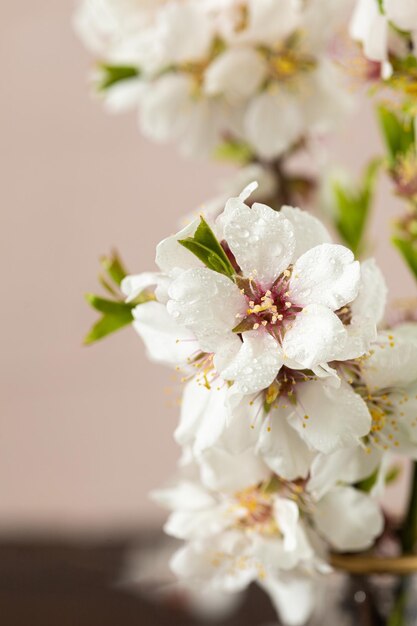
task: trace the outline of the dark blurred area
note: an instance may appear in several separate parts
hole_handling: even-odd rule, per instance
[[[276,616],[266,596],[254,586],[243,599],[238,609],[226,618],[218,620],[200,618],[187,611],[185,600],[181,596],[174,594],[164,596],[164,600],[157,601],[153,594],[119,584],[129,555],[133,549],[140,554],[141,548],[147,548],[159,539],[152,534],[145,533],[135,537],[115,537],[95,542],[90,540],[77,543],[72,539],[67,541],[60,539],[2,539],[0,545],[0,626],[131,626],[138,625],[173,626],[204,626],[208,624],[219,626],[257,626],[276,623]]]

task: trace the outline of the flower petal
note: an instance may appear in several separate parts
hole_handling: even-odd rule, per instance
[[[303,440],[287,421],[287,410],[280,407],[276,409],[272,409],[268,415],[264,420],[260,431],[257,451],[272,470],[277,474],[287,480],[294,480],[298,478],[306,478],[310,470],[311,463],[314,456]]]
[[[317,595],[315,589],[315,584],[312,577],[292,575],[276,577],[270,577],[260,582],[261,585],[269,595],[276,610],[284,623],[290,626],[302,626],[307,623],[315,608]]]
[[[235,454],[222,447],[220,441],[220,445],[216,445],[206,449],[200,454],[196,458],[201,470],[201,479],[204,484],[211,489],[225,493],[235,493],[247,488],[248,485],[257,484],[270,478],[270,470],[260,457],[254,454],[253,448],[249,448],[237,454]]]
[[[163,240],[158,244],[156,252],[156,262],[161,271],[169,275],[175,275],[178,269],[184,270],[197,267],[202,267],[202,262],[193,254],[179,243],[180,240],[193,236],[200,222],[200,218],[195,218],[181,230],[177,233]]]
[[[319,499],[339,482],[354,484],[371,476],[381,462],[382,452],[373,447],[368,451],[361,446],[355,446],[338,450],[330,454],[318,454],[311,465],[311,477],[308,483],[308,489],[315,499]]]
[[[256,203],[250,208],[244,205],[232,212],[224,227],[224,235],[227,242],[245,276],[252,276],[265,288],[270,287],[274,281],[290,264],[293,258],[295,243],[293,229],[291,223],[279,213],[264,205]]]
[[[346,330],[339,318],[325,306],[312,304],[303,309],[285,331],[283,346],[284,357],[295,361],[305,368],[310,369],[315,366],[334,360],[335,356],[344,348],[347,336]]]
[[[190,356],[195,352],[198,347],[197,341],[192,333],[178,325],[175,321],[168,313],[165,305],[155,301],[151,301],[137,306],[132,312],[134,319],[133,325],[136,331],[143,340],[147,350],[147,355],[152,361],[159,362],[174,366],[182,365],[186,365]]]
[[[246,135],[260,158],[271,159],[280,155],[290,146],[298,140],[304,131],[305,124],[300,106],[296,98],[281,90],[279,92],[271,91],[265,91],[250,100],[246,114],[245,125]]]
[[[310,249],[324,243],[331,243],[331,238],[330,234],[321,221],[309,213],[298,208],[287,206],[283,206],[280,211],[280,214],[290,221],[294,229],[296,247],[294,253],[294,258],[297,259]]]
[[[381,332],[370,356],[362,362],[362,375],[366,383],[371,390],[385,389],[392,387],[398,387],[403,388],[417,380],[417,324],[406,324],[389,331]]]
[[[237,287],[229,278],[205,268],[186,270],[178,276],[172,283],[169,290],[170,300],[167,305],[168,311],[177,323],[191,330],[196,336],[203,351],[215,352],[225,339],[229,339],[232,330],[236,325],[238,315],[243,315],[247,307],[246,300]]]
[[[371,417],[366,404],[359,395],[355,393],[349,385],[343,382],[339,388],[328,386],[319,381],[312,381],[298,384],[296,391],[297,402],[306,416],[299,416],[294,412],[290,418],[290,422],[310,447],[321,452],[328,454],[339,448],[359,445],[359,439],[369,433],[371,425]]]
[[[267,70],[267,66],[261,55],[254,48],[229,48],[215,59],[209,66],[205,73],[204,82],[204,89],[207,94],[211,96],[222,95],[232,104],[246,99],[252,96],[258,89],[265,77]]]
[[[126,297],[126,302],[130,302],[136,298],[143,290],[151,286],[157,285],[162,276],[161,274],[150,272],[146,272],[138,275],[130,275],[125,277],[122,281],[120,288],[122,292]]]
[[[265,331],[248,331],[243,334],[243,341],[232,357],[230,354],[228,360],[215,357],[214,363],[217,370],[225,380],[234,381],[233,390],[239,393],[248,394],[265,389],[272,383],[283,363],[282,355],[277,341]]]
[[[322,244],[309,250],[300,257],[294,265],[292,276],[290,282],[290,295],[291,301],[301,306],[311,303],[324,305],[334,310],[341,308],[355,299],[358,293],[360,281],[360,264],[354,260],[354,255],[349,249],[343,246],[334,244]]]
[[[315,524],[318,530],[334,549],[345,552],[364,550],[372,546],[376,538],[381,534],[384,524],[384,519],[378,503],[369,496],[351,487],[335,487],[316,504],[314,515]]]

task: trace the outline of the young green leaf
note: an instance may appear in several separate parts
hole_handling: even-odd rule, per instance
[[[207,222],[201,216],[199,225],[193,237],[188,237],[177,242],[187,249],[203,262],[205,266],[214,271],[225,275],[231,278],[236,273],[225,252]]]
[[[332,187],[335,209],[335,225],[342,239],[352,250],[357,255],[362,249],[364,244],[363,240],[372,204],[377,175],[381,164],[381,159],[375,159],[367,166],[359,185],[349,187],[338,181],[334,181]]]
[[[125,309],[124,311],[117,315],[106,314],[95,324],[87,335],[84,340],[84,345],[90,345],[103,338],[132,323],[133,317],[130,309]]]
[[[381,130],[388,152],[390,168],[394,166],[398,157],[406,155],[415,145],[415,139],[414,120],[412,116],[394,112],[393,110],[382,105],[380,105],[377,110]]]
[[[98,85],[99,91],[104,91],[110,88],[116,84],[123,81],[138,77],[140,73],[138,69],[132,66],[122,65],[112,65],[103,63],[98,66],[101,72],[101,79]]]
[[[128,274],[128,273],[117,251],[113,250],[109,256],[102,256],[100,260],[100,264],[104,270],[117,287],[119,287],[122,281]]]
[[[219,160],[232,162],[241,165],[249,163],[253,157],[252,151],[249,145],[242,141],[228,140],[220,144],[215,150],[214,157]]]
[[[98,311],[102,313],[114,316],[124,315],[127,310],[129,312],[137,305],[131,302],[127,303],[122,301],[114,301],[110,300],[97,296],[93,294],[86,294],[86,299],[89,304]]]
[[[412,272],[417,281],[417,243],[409,239],[399,236],[395,236],[392,240],[393,243],[400,252],[405,261]]]

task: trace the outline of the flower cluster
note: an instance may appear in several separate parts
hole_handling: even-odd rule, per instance
[[[417,4],[412,0],[358,0],[352,18],[350,31],[353,39],[361,43],[365,56],[371,61],[380,64],[382,78],[391,80],[392,86],[401,88],[407,93],[415,95],[415,83],[417,64]]]
[[[417,459],[417,327],[410,322],[390,330],[380,328],[384,313],[386,289],[383,277],[372,258],[360,264],[346,247],[333,243],[325,227],[314,216],[284,205],[278,213],[264,204],[248,202],[257,185],[252,183],[237,197],[230,198],[215,219],[212,214],[197,217],[181,231],[158,244],[156,259],[160,272],[126,277],[121,286],[129,302],[151,289],[152,297],[133,308],[134,324],[152,359],[169,364],[182,371],[184,387],[180,421],[174,436],[183,449],[178,481],[154,496],[172,511],[165,531],[187,542],[173,558],[173,570],[192,586],[230,593],[239,591],[255,580],[268,592],[285,623],[302,625],[313,610],[317,586],[328,569],[330,551],[350,552],[371,548],[385,526],[382,511],[376,498],[385,484],[391,452]]]
[[[83,0],[76,16],[76,28],[85,43],[101,61],[100,86],[110,109],[118,110],[139,106],[141,131],[153,140],[178,142],[184,152],[192,155],[211,152],[224,141],[242,142],[260,159],[273,159],[312,133],[323,132],[336,123],[346,110],[347,93],[340,88],[340,81],[327,49],[343,16],[343,7],[332,0],[180,0]]]

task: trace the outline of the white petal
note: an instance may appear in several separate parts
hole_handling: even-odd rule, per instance
[[[215,358],[215,366],[217,370],[225,380],[234,381],[234,391],[246,394],[254,393],[266,388],[272,383],[283,363],[281,351],[276,340],[265,331],[250,331],[243,333],[243,341],[233,356],[227,360]]]
[[[175,275],[178,269],[188,269],[196,267],[202,267],[202,263],[195,255],[178,243],[178,241],[193,236],[200,222],[200,218],[196,218],[177,233],[163,240],[158,244],[156,252],[156,262],[160,269],[168,275]]]
[[[295,319],[286,329],[283,344],[284,357],[295,361],[305,368],[309,369],[332,360],[344,348],[347,335],[345,328],[340,320],[334,313],[324,306],[315,304],[311,304],[298,313]]]
[[[289,551],[296,550],[297,546],[297,528],[299,521],[299,509],[296,503],[293,501],[277,496],[274,500],[273,508],[274,510],[274,516],[283,535],[284,541],[283,540],[284,549]]]
[[[296,245],[293,258],[297,259],[308,250],[318,245],[325,243],[331,243],[331,238],[330,234],[321,221],[316,218],[311,214],[294,207],[284,206],[280,209],[280,214],[287,218],[292,224],[295,236],[295,241]]]
[[[245,130],[247,138],[261,158],[270,159],[277,157],[300,138],[304,131],[304,119],[298,102],[295,97],[279,92],[271,92],[265,91],[258,96],[252,99],[248,107],[245,122]]]
[[[178,539],[191,539],[206,538],[220,532],[231,522],[225,511],[218,507],[218,510],[210,508],[198,510],[188,511],[181,510],[175,511],[170,515],[164,526],[165,533]]]
[[[385,279],[374,259],[369,259],[361,264],[361,277],[358,295],[351,305],[352,314],[354,318],[357,316],[370,318],[376,326],[382,321],[385,310],[387,295],[387,287]]]
[[[384,8],[388,17],[396,26],[402,30],[417,30],[417,6],[414,0],[384,0]]]
[[[169,290],[170,300],[167,305],[168,311],[179,324],[186,327],[194,333],[198,340],[203,351],[212,352],[216,351],[224,340],[232,335],[231,330],[237,325],[237,316],[245,313],[247,306],[246,300],[237,287],[229,278],[205,268],[187,270],[179,275],[172,283]]]
[[[242,31],[241,36],[244,40],[266,42],[275,43],[289,35],[299,25],[300,15],[298,4],[292,0],[252,0],[248,0],[247,4],[249,11],[249,23],[247,29]]]
[[[237,454],[234,454],[226,449],[218,446],[212,446],[196,457],[201,469],[201,479],[204,485],[215,491],[220,491],[223,493],[235,493],[247,488],[248,485],[257,484],[268,479],[270,475],[270,471],[261,458],[258,457],[251,448],[245,450]]]
[[[209,509],[214,509],[218,504],[214,496],[210,494],[208,490],[196,482],[183,480],[172,487],[156,490],[151,493],[151,498],[161,506],[173,511],[180,510],[188,512]]]
[[[335,487],[316,504],[314,515],[315,524],[319,531],[332,547],[343,552],[364,550],[372,546],[376,538],[381,534],[384,524],[384,519],[378,504],[369,496],[350,487]]]
[[[213,22],[206,13],[197,6],[176,4],[170,3],[160,13],[159,18],[161,23],[160,26],[159,37],[166,53],[167,63],[172,62],[178,63],[195,61],[204,58],[208,53],[212,42],[213,32]]]
[[[299,576],[300,577],[287,575],[279,577],[270,577],[263,581],[261,581],[261,585],[269,595],[277,612],[280,616],[283,622],[289,626],[304,626],[311,616],[316,605],[316,596],[314,582],[312,578]]]
[[[130,302],[136,298],[143,290],[151,286],[157,285],[161,277],[159,273],[147,272],[137,275],[133,275],[127,276],[123,279],[120,287],[122,292],[126,297],[126,301]]]
[[[186,365],[189,358],[197,349],[198,345],[193,334],[186,329],[179,326],[175,321],[168,313],[165,305],[155,301],[151,301],[137,306],[132,312],[134,319],[133,325],[136,331],[145,343],[148,357],[153,361],[163,363],[174,366],[182,365]]]
[[[293,302],[301,306],[311,303],[324,305],[334,310],[341,308],[356,298],[358,293],[360,281],[360,264],[355,260],[352,252],[344,246],[333,244],[322,244],[309,250],[300,257],[294,265],[292,276],[290,282],[290,297]]]
[[[350,386],[344,383],[337,389],[326,385],[319,381],[313,381],[297,384],[296,393],[298,402],[302,412],[306,414],[308,418],[295,414],[289,419],[291,423],[305,441],[315,450],[328,454],[339,448],[359,445],[359,439],[369,433],[371,425],[371,417],[367,406],[360,396],[354,392]]]
[[[189,78],[176,74],[166,74],[152,83],[152,88],[142,94],[140,105],[140,123],[143,134],[155,141],[164,142],[178,138],[186,130],[194,105],[191,96],[191,90],[192,86]]]
[[[286,410],[279,408],[277,409],[272,409],[262,425],[257,448],[258,452],[271,469],[280,476],[288,480],[294,480],[298,478],[306,478],[309,472],[311,463],[314,456],[297,432],[288,424]]]
[[[279,213],[264,205],[256,203],[250,209],[245,205],[235,210],[229,217],[224,227],[224,235],[227,242],[245,276],[253,275],[256,281],[266,288],[270,287],[274,281],[291,263],[295,247],[294,235],[291,223]]]
[[[230,48],[224,52],[211,63],[206,71],[204,79],[204,87],[205,91],[208,95],[213,96],[221,94],[231,103],[239,102],[253,95],[258,89],[264,79],[267,70],[266,65],[262,57],[256,50],[249,48]]]
[[[382,453],[373,447],[368,452],[361,446],[357,446],[338,450],[330,454],[318,454],[311,465],[311,477],[308,484],[308,489],[316,499],[320,499],[327,492],[339,482],[354,484],[371,476],[377,468],[381,461]]]
[[[182,399],[180,422],[175,432],[175,439],[181,446],[192,444],[195,454],[213,445],[219,439],[227,425],[227,415],[225,404],[227,389],[225,385],[220,389],[214,388],[210,390],[201,384],[198,379],[194,377],[185,387]]]
[[[417,380],[417,324],[401,326],[391,331],[383,331],[378,337],[378,341],[374,347],[370,356],[362,362],[362,376],[371,390],[398,387],[403,388]]]

